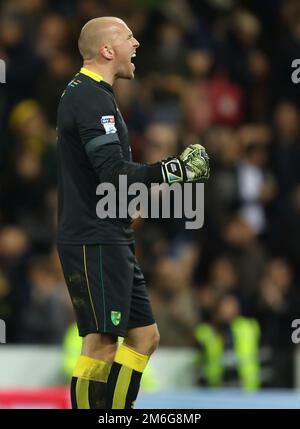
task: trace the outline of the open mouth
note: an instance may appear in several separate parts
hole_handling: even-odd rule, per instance
[[[134,53],[133,55],[132,53],[131,60],[132,60],[136,57],[136,53]],[[131,62],[132,67],[135,69],[135,66],[133,62]]]

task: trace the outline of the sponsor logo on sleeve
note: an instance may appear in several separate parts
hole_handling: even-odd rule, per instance
[[[106,134],[116,133],[117,131],[116,127],[115,126],[115,120],[114,116],[102,116],[101,119],[101,123],[103,126],[105,130]]]

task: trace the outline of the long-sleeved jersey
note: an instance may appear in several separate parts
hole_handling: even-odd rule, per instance
[[[73,244],[109,244],[114,243],[125,244],[133,242],[134,238],[131,226],[131,219],[111,218],[100,219],[97,215],[96,208],[99,198],[96,194],[96,189],[99,184],[104,182],[113,183],[117,188],[120,175],[126,175],[128,184],[139,182],[148,186],[152,183],[163,183],[163,177],[160,163],[154,164],[139,164],[132,161],[131,152],[129,144],[127,127],[117,106],[111,85],[102,80],[101,76],[83,68],[68,85],[62,96],[58,111],[57,129],[58,137],[58,159],[59,163],[58,184],[58,230],[57,239],[58,243]]]

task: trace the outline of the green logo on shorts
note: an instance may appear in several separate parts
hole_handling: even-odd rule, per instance
[[[121,320],[121,312],[115,311],[111,311],[111,319],[112,323],[116,326],[118,326]]]

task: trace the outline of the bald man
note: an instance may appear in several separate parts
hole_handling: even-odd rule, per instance
[[[71,383],[72,408],[114,409],[132,408],[138,393],[141,377],[151,354],[156,350],[159,340],[159,334],[152,312],[143,275],[134,256],[134,237],[130,218],[98,218],[96,212],[97,200],[96,189],[99,183],[109,183],[118,188],[120,174],[127,176],[128,184],[140,182],[149,186],[153,183],[193,181],[208,178],[209,172],[208,158],[203,147],[197,144],[187,148],[181,156],[153,164],[139,164],[132,162],[127,129],[114,97],[112,86],[117,78],[133,79],[135,67],[131,60],[136,54],[139,44],[123,20],[112,17],[104,17],[91,20],[82,29],[79,39],[79,50],[83,59],[83,67],[68,85],[62,96],[58,111],[58,151],[59,165],[58,192],[59,196],[57,241],[59,254],[65,278],[75,311],[79,333],[83,338],[82,352],[75,369]],[[118,347],[118,336],[124,337],[124,342]]]

